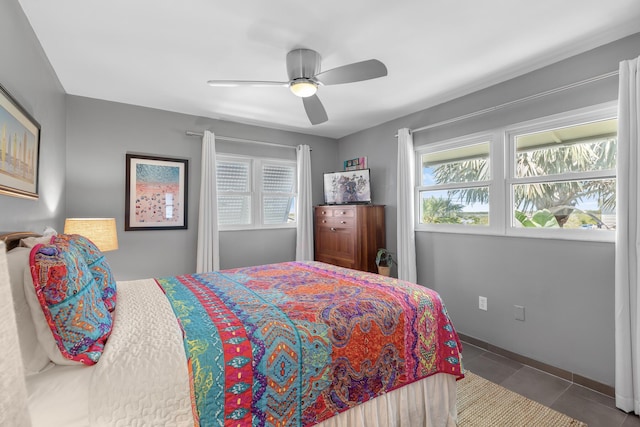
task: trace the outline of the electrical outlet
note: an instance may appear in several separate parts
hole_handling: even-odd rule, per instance
[[[479,296],[479,309],[482,310],[487,311],[487,298],[482,296]]]
[[[525,310],[524,306],[514,305],[514,309],[515,317],[516,320],[524,321],[525,319]]]

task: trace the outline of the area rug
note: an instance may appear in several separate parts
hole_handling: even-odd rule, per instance
[[[509,390],[467,371],[464,379],[458,381],[457,389],[458,422],[460,427],[563,427],[567,426],[574,427],[587,427],[587,424],[569,417],[541,404]]]

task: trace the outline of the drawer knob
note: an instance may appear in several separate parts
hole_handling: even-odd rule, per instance
[[[344,215],[347,213],[344,211],[342,211],[341,214]]]
[[[331,227],[330,230],[335,232],[336,230],[336,228],[335,227]]]
[[[341,224],[346,224],[346,221],[340,221]]]

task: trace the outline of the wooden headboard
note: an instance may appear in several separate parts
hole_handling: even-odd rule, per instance
[[[19,245],[21,239],[29,237],[41,237],[41,235],[36,233],[26,231],[24,232],[0,232],[0,241],[5,242],[7,251],[11,250]]]

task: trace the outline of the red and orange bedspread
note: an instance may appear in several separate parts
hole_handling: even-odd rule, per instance
[[[311,426],[379,395],[436,373],[444,372],[462,378],[461,346],[442,301],[436,291],[403,281],[316,262],[289,262],[284,263],[157,279],[168,298],[184,332],[184,343],[192,379],[192,399],[196,421],[202,426]]]

